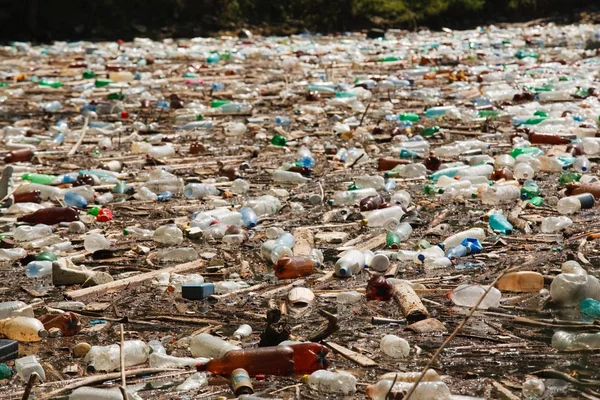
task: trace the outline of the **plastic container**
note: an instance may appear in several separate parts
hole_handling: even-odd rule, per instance
[[[38,319],[20,316],[16,316],[1,320],[0,321],[0,333],[9,339],[21,342],[37,342],[48,336],[48,332],[44,328],[43,324]]]
[[[340,258],[338,260],[335,265],[335,272],[336,276],[343,277],[349,277],[358,274],[364,267],[365,263],[365,259],[364,255],[361,251],[355,250],[350,250]]]
[[[33,308],[29,305],[21,301],[9,301],[7,302],[0,303],[0,320],[1,320],[15,316],[34,318]]]
[[[387,335],[382,338],[380,344],[380,348],[384,354],[390,357],[395,358],[403,358],[407,357],[410,353],[410,344],[404,339],[394,335]]]
[[[190,183],[185,186],[183,193],[186,198],[191,199],[200,199],[209,196],[215,196],[219,194],[218,189],[214,185],[198,183]]]
[[[227,342],[226,341],[209,334],[203,333],[193,337],[190,346],[191,352],[194,357],[201,357],[212,358],[221,357],[234,350],[239,350],[240,347]]]
[[[583,350],[600,349],[600,332],[590,333],[573,333],[562,331],[556,331],[552,338],[552,347],[559,350]]]
[[[28,382],[30,378],[31,374],[36,373],[42,382],[46,380],[45,372],[43,368],[38,361],[36,357],[32,355],[20,358],[15,361],[15,367],[17,374],[24,382]]]
[[[574,222],[569,218],[564,216],[559,217],[547,217],[543,219],[541,224],[541,228],[540,228],[543,233],[553,233],[569,228]]]
[[[402,399],[402,394],[406,395],[410,390],[414,384],[405,382],[395,382],[392,380],[382,380],[373,385],[368,385],[366,389],[366,394],[369,399],[376,400],[386,400],[388,395],[396,396]],[[430,400],[434,399],[439,400],[451,400],[452,396],[449,389],[445,383],[436,381],[431,382],[420,382],[411,396],[411,400]]]
[[[110,241],[104,237],[104,235],[97,233],[91,233],[85,236],[84,243],[85,250],[91,253],[95,252],[99,250],[110,249],[111,245]]]
[[[488,286],[464,284],[460,285],[448,294],[449,299],[457,306],[472,307],[479,301],[479,299],[485,292],[488,288]],[[500,306],[501,292],[495,288],[491,288],[489,292],[478,306],[479,309],[497,308]]]
[[[593,207],[595,202],[594,196],[588,192],[581,194],[563,198],[558,201],[557,208],[558,212],[564,215],[573,214],[578,212],[583,209],[588,209]]]
[[[180,245],[183,241],[183,232],[174,224],[168,224],[159,227],[155,231],[153,235],[153,239],[155,242],[170,246],[175,246]]]
[[[347,372],[336,372],[323,370],[319,370],[314,372],[307,378],[307,382],[310,389],[315,390],[321,393],[331,394],[350,395],[354,394],[356,391],[356,387],[357,379],[351,374]]]
[[[239,340],[242,338],[249,337],[252,332],[252,327],[247,324],[243,324],[233,333],[232,337],[237,340]]]
[[[119,345],[114,344],[107,346],[93,346],[85,356],[84,361],[88,363],[90,367],[97,371],[104,371],[108,372],[120,369],[120,356],[121,350]],[[124,341],[124,352],[125,366],[128,367],[147,362],[150,352],[150,347],[146,345],[143,341],[137,340]]]
[[[579,305],[579,301],[589,298],[600,300],[600,283],[597,278],[591,275],[584,274],[561,273],[555,277],[550,286],[550,295],[553,303],[559,307],[570,307]]]

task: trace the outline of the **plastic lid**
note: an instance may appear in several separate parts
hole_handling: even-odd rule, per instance
[[[38,336],[41,338],[47,338],[49,335],[48,331],[44,329],[42,329],[38,331]]]
[[[377,254],[372,258],[370,267],[374,270],[380,272],[385,272],[388,268],[390,264],[389,258],[384,254]]]

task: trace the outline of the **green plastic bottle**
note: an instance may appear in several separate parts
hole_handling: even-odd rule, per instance
[[[600,318],[600,301],[592,298],[587,298],[580,301],[580,309],[582,313],[594,318]]]
[[[279,134],[275,134],[272,139],[270,143],[276,146],[285,146],[287,142],[287,139],[283,136]]]
[[[96,79],[95,82],[95,86],[98,87],[102,87],[107,86],[112,83],[113,83],[113,81],[109,79]]]
[[[430,195],[439,194],[441,194],[445,191],[441,188],[440,188],[433,184],[426,184],[424,187],[424,193]]]
[[[513,231],[513,225],[508,221],[506,217],[500,214],[492,214],[489,218],[489,225],[492,230],[500,233],[504,235],[510,235]]]
[[[541,117],[541,116],[539,117],[533,117],[526,120],[522,125],[536,125],[540,123],[546,119],[546,117]]]
[[[217,108],[229,103],[230,103],[230,101],[224,100],[212,100],[210,104],[210,107],[213,108]]]
[[[393,232],[388,232],[386,235],[386,247],[389,248],[394,249],[398,249],[400,246],[400,236],[397,234]]]
[[[539,187],[535,181],[531,180],[528,180],[523,183],[523,185],[521,189],[521,199],[524,200],[531,199],[539,195],[540,191]]]
[[[65,85],[61,82],[52,80],[41,79],[39,82],[39,85],[42,86],[54,88],[59,88]]]
[[[400,158],[419,158],[419,154],[413,151],[406,149],[401,149],[400,156]]]
[[[419,121],[420,117],[418,114],[412,113],[401,113],[398,117],[400,121],[406,121],[415,122]]]
[[[540,110],[537,110],[534,114],[534,116],[542,117],[546,118],[548,117],[548,113],[544,111]]]
[[[574,182],[578,182],[581,178],[582,175],[578,173],[574,172],[572,172],[562,173],[559,179],[560,185],[564,186],[568,183]]]
[[[112,93],[108,94],[107,99],[110,100],[123,100],[125,99],[125,95],[123,93],[117,92]]]
[[[56,181],[57,177],[53,175],[42,174],[34,173],[25,173],[22,177],[23,180],[27,180],[33,183],[42,184],[48,185]]]
[[[435,134],[441,131],[439,126],[432,126],[430,127],[426,127],[421,131],[421,135],[425,137],[433,136]]]
[[[91,79],[95,77],[95,73],[92,71],[84,71],[82,75],[82,78],[85,79]]]
[[[97,216],[99,212],[102,209],[99,207],[93,207],[87,211],[87,214],[95,216]]]
[[[529,156],[535,157],[543,154],[543,152],[537,147],[527,147],[523,148],[515,148],[511,151],[510,156],[514,158],[522,154],[531,155]]]
[[[536,196],[529,200],[529,203],[537,207],[541,206],[543,203],[543,198],[539,196]]]
[[[12,371],[6,364],[2,363],[0,365],[0,380],[9,379],[12,375]]]
[[[41,253],[36,257],[36,260],[41,261],[56,261],[57,259],[56,253],[55,255],[54,253],[47,251],[45,251]]]
[[[465,168],[469,168],[469,165],[463,165],[465,166],[460,166],[448,168],[434,172],[433,174],[429,175],[429,179],[436,181],[442,176],[446,176],[452,178],[454,178],[461,170]]]

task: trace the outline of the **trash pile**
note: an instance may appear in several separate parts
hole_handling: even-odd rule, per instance
[[[301,398],[366,398],[373,399],[596,398],[600,379],[598,368],[600,293],[597,241],[600,237],[595,202],[600,196],[596,162],[600,156],[600,26],[485,26],[470,31],[412,32],[392,30],[372,40],[359,33],[340,36],[237,37],[120,41],[116,43],[62,42],[38,46],[20,42],[0,48],[0,125],[2,140],[0,275],[0,399]]]

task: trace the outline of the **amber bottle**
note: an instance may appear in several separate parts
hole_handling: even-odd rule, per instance
[[[67,312],[63,314],[51,315],[45,315],[38,319],[43,323],[45,330],[49,330],[52,328],[57,328],[61,330],[63,336],[73,336],[78,333],[82,329],[82,325],[77,315],[71,312]]]
[[[311,275],[314,269],[318,267],[319,263],[308,257],[298,256],[288,257],[284,256],[279,259],[275,265],[275,276],[279,279],[291,279]]]
[[[441,160],[436,156],[432,154],[430,154],[430,156],[425,159],[424,164],[428,171],[437,171],[441,165]]]
[[[41,201],[41,195],[40,191],[36,190],[33,191],[29,192],[27,192],[13,193],[13,197],[14,203],[26,203],[24,202],[33,203],[40,203]]]
[[[596,184],[588,183],[584,184],[576,182],[571,182],[566,184],[566,195],[571,196],[585,193],[589,193],[593,195],[595,199],[600,199],[600,184]]]
[[[398,159],[391,157],[380,157],[378,160],[378,170],[381,171],[388,171],[394,168],[395,166],[400,165],[410,164],[411,162],[410,160],[402,159]]]
[[[378,275],[372,277],[369,281],[366,288],[366,296],[367,300],[371,301],[375,300],[382,301],[389,301],[393,297],[394,289],[392,285],[382,275]]]
[[[381,195],[377,195],[371,196],[365,198],[360,201],[359,206],[360,211],[369,211],[381,208],[386,208],[386,203],[384,199]]]
[[[513,180],[514,178],[513,173],[510,169],[504,168],[500,169],[495,169],[490,178],[490,179],[495,181],[503,179],[508,180]]]
[[[274,346],[270,347],[255,348],[231,351],[227,353],[222,357],[213,359],[205,363],[197,364],[197,371],[207,371],[217,375],[224,375],[228,376],[235,370],[239,368],[245,369],[250,376],[263,375],[288,376],[294,374],[294,350],[288,346]]]
[[[563,136],[556,134],[531,132],[529,135],[529,141],[533,144],[549,144],[556,145],[569,144],[572,140]]]
[[[16,162],[24,162],[31,161],[34,155],[33,149],[24,148],[26,149],[21,149],[12,151],[7,154],[4,158],[4,162],[8,164]]]
[[[56,207],[54,208],[49,208],[41,209],[35,212],[18,218],[18,221],[34,224],[40,224],[53,225],[62,222],[69,222],[79,220],[79,213],[77,209],[70,207]]]
[[[329,361],[326,357],[330,349],[318,343],[309,342],[307,343],[303,343],[290,345],[294,353],[293,358],[295,366],[294,370],[295,374],[310,374],[318,370],[327,369],[329,365]]]

